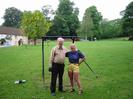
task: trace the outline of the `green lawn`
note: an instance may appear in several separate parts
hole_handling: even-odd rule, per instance
[[[0,99],[133,99],[133,42],[125,41],[118,41],[112,40],[114,41],[110,41],[82,42],[77,42],[76,44],[80,50],[84,53],[86,57],[86,61],[90,64],[93,70],[95,70],[99,76],[98,80],[95,77],[92,73],[87,67],[84,63],[80,66],[80,77],[84,93],[82,95],[78,95],[77,92],[71,93],[68,92],[69,88],[69,82],[67,74],[67,61],[66,64],[64,78],[64,85],[67,92],[63,93],[61,93],[57,91],[57,95],[55,97],[51,97],[49,88],[50,82],[50,74],[48,71],[48,60],[50,52],[50,49],[57,43],[53,42],[50,42],[50,46],[46,46],[45,49],[45,75],[46,81],[45,79],[45,84],[43,84],[42,79],[42,67],[41,62],[42,64],[41,55],[41,45],[33,46],[12,47],[6,48],[0,48]],[[23,84],[14,84],[14,81],[19,79],[23,79],[27,80],[27,82]],[[68,42],[64,44],[67,46],[71,43]]]

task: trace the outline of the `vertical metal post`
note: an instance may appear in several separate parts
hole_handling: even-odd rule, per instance
[[[44,38],[42,38],[42,76],[43,82],[45,82],[45,78],[44,71]]]
[[[72,41],[73,44],[75,39],[75,38],[73,36]]]

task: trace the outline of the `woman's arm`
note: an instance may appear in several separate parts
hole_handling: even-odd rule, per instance
[[[79,61],[79,65],[85,60],[85,56],[83,59],[82,57]]]
[[[79,58],[80,58],[79,61],[79,66],[85,59],[85,57],[80,50],[78,50]]]

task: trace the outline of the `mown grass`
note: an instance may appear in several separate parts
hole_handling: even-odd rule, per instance
[[[42,77],[42,64],[41,66],[42,61],[41,56],[42,56],[41,51],[41,45],[33,46],[10,47],[8,48],[0,48],[0,99],[133,99],[133,52],[132,54],[133,48],[133,42],[125,41],[118,41],[112,40],[114,41],[107,41],[85,42],[76,42],[77,47],[85,54],[87,63],[89,63],[94,71],[100,76],[97,80],[95,77],[92,73],[87,67],[84,63],[80,66],[80,77],[82,85],[84,92],[82,95],[78,95],[77,92],[71,93],[68,92],[69,88],[69,80],[67,74],[67,61],[66,64],[64,76],[64,84],[66,91],[65,93],[56,92],[56,96],[55,97],[51,97],[49,88],[50,82],[50,74],[48,71],[48,61],[51,48],[57,43],[53,42],[50,42],[50,46],[45,45],[45,84],[43,84]],[[25,79],[27,82],[23,84],[14,84],[14,81],[19,79]],[[71,43],[69,42],[64,43],[67,47]],[[77,91],[77,86],[76,89]]]

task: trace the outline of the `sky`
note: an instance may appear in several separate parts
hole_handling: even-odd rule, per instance
[[[125,10],[126,6],[131,2],[133,1],[133,0],[70,0],[72,1],[76,4],[75,5],[74,7],[78,7],[79,9],[79,20],[81,21],[83,17],[85,10],[89,7],[94,5],[95,6],[96,6],[98,11],[102,13],[103,18],[107,18],[107,19],[112,20],[123,17],[120,14],[121,11]],[[56,10],[58,6],[59,2],[59,0],[1,0],[0,3],[0,26],[4,21],[2,17],[4,16],[5,10],[5,9],[10,7],[14,7],[22,11],[26,10],[28,11],[41,10],[41,8],[45,5],[51,5],[54,10]]]

